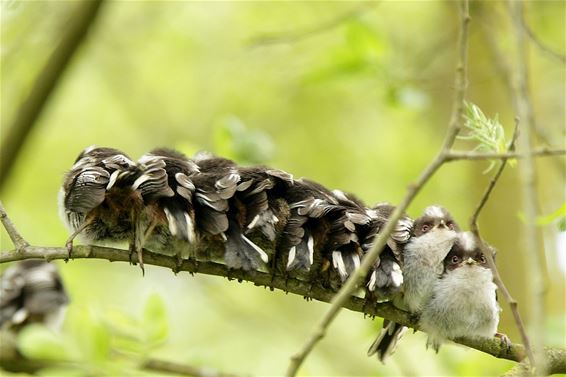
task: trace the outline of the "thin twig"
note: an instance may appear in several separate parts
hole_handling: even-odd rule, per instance
[[[495,12],[493,6],[486,2],[478,3],[478,7],[481,11],[481,16],[480,20],[482,20],[481,27],[483,38],[492,56],[492,61],[497,72],[497,77],[501,79],[512,102],[516,109],[517,102],[516,94],[513,88],[513,83],[510,65],[498,44],[495,35],[502,34],[493,31],[502,23],[500,20],[493,21],[492,17]],[[543,143],[548,146],[552,145],[552,137],[549,132],[540,125],[535,123],[532,126],[537,138]],[[558,168],[559,174],[564,174],[566,167],[564,160],[560,159],[551,160],[554,166]],[[492,7],[487,9],[488,5]]]
[[[396,208],[390,217],[386,226],[380,233],[371,249],[364,258],[360,266],[350,277],[331,302],[331,306],[320,321],[315,327],[299,351],[292,356],[286,374],[289,377],[295,376],[301,365],[317,343],[324,337],[326,330],[337,315],[343,305],[351,296],[357,288],[360,281],[365,278],[369,270],[379,256],[389,236],[398,220],[420,190],[445,161],[446,157],[452,146],[461,127],[461,122],[463,114],[463,104],[467,83],[467,59],[469,14],[468,1],[464,0],[461,4],[461,24],[458,43],[459,59],[456,70],[455,81],[456,90],[453,109],[447,132],[441,151],[427,168],[423,172],[415,184],[409,187],[404,199]]]
[[[82,364],[76,361],[63,359],[59,360],[47,359],[27,358],[17,354],[12,357],[0,357],[0,369],[4,369],[11,372],[26,373],[33,375],[39,374],[42,370],[56,367],[73,368],[80,369]],[[158,372],[162,374],[171,374],[184,376],[201,377],[241,377],[235,374],[222,372],[212,368],[200,367],[151,358],[143,361],[139,366],[139,370]]]
[[[1,201],[0,202],[0,219],[10,238],[17,251],[22,251],[29,246],[28,242],[23,238],[14,225],[11,220],[8,216],[5,210]]]
[[[548,55],[564,64],[566,61],[566,55],[557,52],[552,49],[540,40],[529,26],[526,21],[523,13],[519,20],[525,34],[530,40],[536,46],[542,51]]]
[[[28,97],[22,104],[13,123],[5,129],[5,135],[0,147],[0,190],[10,173],[18,153],[45,106],[50,96],[56,88],[75,53],[81,45],[88,33],[89,29],[94,22],[104,0],[91,0],[79,4],[79,11],[73,15],[73,22],[63,28],[65,32],[60,43],[52,54],[36,80]]]
[[[142,363],[141,368],[150,371],[184,376],[201,377],[240,377],[235,374],[222,372],[208,367],[197,367],[189,365],[176,363],[168,361],[156,359],[148,359]]]
[[[354,18],[376,6],[380,2],[376,1],[364,1],[359,5],[348,11],[322,23],[306,27],[305,28],[289,32],[269,33],[251,38],[246,44],[250,47],[259,47],[278,44],[295,43],[298,41],[314,36],[332,29],[338,26],[352,18]]]
[[[537,375],[544,375],[546,370],[542,356],[544,341],[544,288],[542,270],[542,263],[537,246],[537,231],[535,223],[536,213],[536,200],[535,169],[534,160],[531,154],[532,146],[531,132],[534,119],[528,91],[527,45],[525,39],[525,31],[522,25],[523,13],[523,2],[508,2],[510,15],[515,26],[517,59],[515,59],[517,72],[515,86],[517,113],[520,118],[529,122],[523,128],[519,141],[521,152],[526,154],[525,160],[519,166],[523,190],[523,205],[526,219],[525,230],[525,246],[527,266],[527,289],[530,305],[530,339],[532,343],[534,358],[531,362],[531,366],[535,369]]]
[[[507,164],[508,159],[502,159],[498,170],[490,182],[470,220],[470,228],[480,242],[480,247],[483,254],[484,255],[493,274],[493,280],[508,303],[523,342],[526,352],[531,363],[534,363],[534,357],[530,343],[522,319],[518,310],[518,305],[516,301],[511,295],[500,275],[493,258],[492,253],[483,240],[480,234],[477,220],[480,213],[484,207]],[[515,126],[512,138],[508,146],[508,152],[514,151],[516,142],[519,135],[519,119],[516,117]]]
[[[502,160],[515,159],[523,159],[527,157],[525,153],[509,152],[504,153],[490,152],[483,153],[475,152],[451,151],[446,156],[446,162],[449,162],[459,160],[494,160],[498,159]],[[530,153],[529,155],[533,157],[553,157],[566,155],[566,148],[537,148]]]
[[[474,229],[478,229],[477,224],[477,219],[479,215],[484,206],[487,202],[494,188],[507,164],[508,158],[502,158],[500,166],[498,170],[490,182],[480,201],[480,202],[470,219],[470,227],[474,232]],[[515,151],[515,144],[517,139],[519,135],[519,120],[520,119],[516,118],[512,138],[507,149],[509,153]]]

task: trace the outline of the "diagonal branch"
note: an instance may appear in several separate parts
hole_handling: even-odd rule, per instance
[[[497,77],[501,79],[505,87],[515,108],[517,103],[516,93],[513,89],[512,74],[510,65],[497,42],[497,38],[494,38],[494,31],[502,21],[492,19],[494,13],[491,9],[487,9],[486,3],[482,3],[478,8],[481,12],[481,25],[480,29],[482,33],[483,39],[492,56],[491,60],[497,72]],[[543,128],[540,124],[532,124],[533,130],[540,141],[549,146],[553,144],[551,142],[552,137],[547,130]],[[560,172],[566,171],[566,166],[563,160],[557,159],[551,160]]]
[[[219,371],[212,368],[200,367],[153,358],[149,358],[140,363],[138,368],[141,370],[156,372],[161,374],[174,375],[197,377],[241,377],[238,375]],[[81,364],[79,361],[71,360],[33,359],[26,358],[20,355],[6,357],[0,357],[0,369],[8,371],[12,373],[25,373],[31,375],[40,374],[42,370],[57,367],[71,367],[80,368]]]
[[[167,374],[197,377],[239,377],[238,375],[219,371],[206,367],[197,367],[190,365],[176,363],[168,361],[150,358],[144,361],[140,368],[149,371],[158,372],[161,374]]]
[[[563,64],[566,64],[566,55],[561,53],[556,52],[543,42],[540,39],[534,32],[527,23],[523,14],[519,20],[524,33],[530,40],[534,45],[549,56],[557,60]]]
[[[519,143],[521,152],[525,153],[526,158],[519,167],[523,191],[523,205],[526,219],[525,230],[525,247],[527,266],[528,295],[530,303],[530,334],[535,362],[531,364],[537,374],[544,375],[546,370],[542,356],[544,341],[544,310],[545,306],[542,267],[543,262],[537,246],[537,231],[535,222],[536,214],[536,204],[537,190],[535,182],[536,175],[534,161],[531,153],[532,149],[532,143],[531,132],[534,128],[534,117],[528,91],[528,58],[527,45],[525,39],[525,31],[522,24],[524,7],[523,2],[509,2],[509,12],[515,28],[516,40],[516,70],[514,90],[517,115],[526,122],[526,127],[523,127]]]
[[[1,201],[0,202],[0,219],[10,238],[15,247],[17,252],[23,251],[29,245],[21,235],[16,228],[8,216],[5,210]]]
[[[500,166],[498,170],[490,182],[479,204],[471,217],[470,222],[470,226],[471,230],[475,232],[476,229],[478,229],[477,223],[477,219],[481,211],[487,202],[494,188],[507,164],[508,158],[502,158]],[[515,144],[519,135],[519,120],[517,117],[515,120],[515,125],[512,137],[508,147],[508,152],[511,153],[515,150]]]
[[[248,42],[247,45],[251,47],[259,47],[278,44],[293,43],[327,31],[332,29],[353,18],[357,17],[361,14],[375,7],[380,2],[374,1],[363,1],[361,4],[348,11],[322,23],[297,30],[289,32],[272,33],[268,33],[251,38]]]
[[[480,234],[477,222],[479,214],[487,202],[494,188],[505,168],[507,164],[508,159],[502,159],[498,170],[490,182],[470,220],[470,229],[480,241],[480,248],[487,261],[489,266],[492,271],[495,283],[503,295],[509,305],[518,329],[520,333],[526,352],[531,364],[535,361],[530,342],[518,309],[518,303],[511,295],[504,283],[497,268],[491,252],[483,240]],[[516,119],[513,135],[508,147],[509,152],[514,151],[516,142],[519,135],[519,119]]]
[[[441,151],[421,175],[415,184],[410,186],[403,201],[398,205],[390,217],[388,222],[377,238],[369,253],[365,256],[360,266],[349,278],[346,283],[332,300],[330,308],[313,330],[300,350],[292,356],[286,375],[292,377],[296,375],[301,365],[317,343],[324,337],[326,330],[335,318],[344,304],[357,288],[359,284],[365,277],[385,245],[387,239],[401,216],[421,189],[433,175],[446,161],[446,157],[452,146],[461,127],[461,121],[463,114],[463,105],[467,83],[468,26],[470,21],[468,0],[464,0],[460,5],[461,24],[458,43],[459,59],[457,65],[455,79],[455,86],[456,90],[451,118]]]
[[[29,95],[19,110],[13,123],[6,130],[6,134],[0,146],[0,188],[4,185],[20,149],[37,120],[51,95],[59,82],[74,55],[86,37],[89,29],[95,21],[104,0],[91,0],[79,4],[79,9],[69,27],[64,28],[65,32],[60,43],[54,51],[39,75]]]

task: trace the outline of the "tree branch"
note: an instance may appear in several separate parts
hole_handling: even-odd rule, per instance
[[[502,80],[504,85],[515,108],[517,107],[517,97],[516,93],[513,89],[513,83],[510,65],[494,37],[494,31],[501,22],[501,20],[492,20],[492,9],[486,10],[486,3],[478,4],[481,12],[483,22],[481,29],[483,38],[492,56],[492,61],[497,72],[497,76]],[[552,136],[538,124],[533,124],[534,131],[540,141],[549,146],[551,145]],[[565,165],[563,160],[554,159],[552,160],[561,172],[565,171]]]
[[[490,182],[476,209],[470,219],[470,229],[480,241],[480,247],[483,254],[484,255],[493,274],[493,280],[503,295],[509,305],[517,327],[519,331],[529,359],[532,364],[535,361],[531,346],[522,319],[518,310],[518,303],[511,295],[501,277],[497,268],[491,252],[481,237],[477,220],[480,213],[487,202],[494,188],[507,164],[508,159],[502,159],[498,170]],[[519,135],[519,119],[516,117],[513,135],[508,147],[509,152],[514,151],[516,142]]]
[[[478,229],[477,221],[479,214],[487,202],[494,188],[507,164],[508,158],[502,158],[500,166],[498,170],[490,182],[479,203],[470,220],[470,227],[473,232]],[[517,117],[515,120],[515,125],[512,137],[508,147],[508,153],[512,153],[515,149],[515,144],[519,135],[519,120]]]
[[[301,365],[317,343],[324,337],[326,331],[345,303],[358,287],[360,281],[364,280],[369,270],[379,256],[388,238],[399,219],[421,189],[446,160],[446,156],[449,152],[461,127],[464,100],[467,83],[467,60],[468,38],[468,27],[470,19],[468,5],[468,1],[464,0],[461,4],[461,24],[458,43],[459,59],[457,65],[455,79],[455,86],[456,90],[451,118],[441,151],[427,168],[423,172],[415,184],[410,186],[403,201],[399,204],[391,215],[385,228],[381,231],[368,254],[364,257],[360,266],[348,279],[345,284],[333,299],[330,307],[321,320],[315,327],[305,343],[299,351],[292,356],[286,375],[290,377],[295,376]]]
[[[6,130],[6,134],[0,146],[0,190],[4,184],[20,149],[46,104],[50,96],[55,89],[74,55],[87,35],[103,3],[103,0],[89,0],[78,5],[80,9],[73,17],[73,22],[64,28],[65,32],[60,43],[54,51],[39,75],[27,99],[23,102],[13,123]]]
[[[190,365],[183,364],[152,358],[144,360],[140,365],[138,369],[176,375],[196,377],[241,377],[235,374],[225,373],[211,368],[201,367],[197,367]],[[76,361],[63,360],[30,359],[19,355],[7,358],[0,356],[0,368],[15,373],[25,373],[34,375],[44,369],[56,367],[71,367],[80,368],[81,363]]]
[[[348,11],[320,24],[314,25],[290,32],[268,33],[251,38],[246,44],[250,47],[260,47],[270,45],[290,43],[294,43],[303,39],[319,34],[336,27],[352,18],[356,17],[372,8],[380,3],[376,1],[363,1],[361,4]]]
[[[566,55],[557,52],[552,49],[540,40],[529,26],[526,21],[523,13],[519,20],[524,33],[535,46],[548,55],[553,58],[564,64],[566,63]]]
[[[445,160],[448,162],[460,160],[494,160],[499,159],[503,160],[512,159],[524,159],[528,156],[524,153],[511,152],[503,153],[489,152],[483,153],[459,151],[451,151],[446,156]],[[566,156],[566,148],[537,148],[530,153],[529,156],[536,157],[547,157]]]
[[[220,263],[208,261],[183,260],[180,265],[177,258],[151,252],[144,249],[144,264],[167,268],[176,273],[183,271],[193,274],[197,273],[225,277],[230,280],[247,281],[259,286],[282,290],[286,292],[299,295],[322,302],[333,302],[336,292],[319,284],[315,281],[307,281],[296,278],[258,271],[233,270]],[[391,303],[377,303],[350,295],[343,302],[342,307],[372,317],[378,316],[401,324],[419,331],[418,323],[409,313],[397,308]],[[20,249],[0,252],[0,264],[30,259],[43,259],[47,261],[58,260],[68,260],[68,251],[66,247],[52,247],[32,246],[27,244]],[[508,347],[495,339],[456,339],[455,342],[502,359],[506,359],[521,362],[524,358],[524,350],[522,345],[513,344]],[[73,259],[96,259],[107,260],[111,262],[123,262],[130,263],[129,250],[91,245],[76,245],[73,249]],[[558,348],[548,348],[545,353],[547,359],[548,371],[552,373],[566,373],[566,350]],[[199,255],[215,255],[224,248],[221,242],[207,242],[204,250],[199,251]],[[2,210],[3,224],[8,224],[15,229],[7,214]],[[150,366],[160,365],[164,372],[168,363],[159,361],[158,364],[150,363]],[[275,244],[264,246],[267,252],[274,252]],[[137,262],[137,254],[131,256],[133,263]]]
[[[217,370],[205,367],[197,367],[189,365],[181,364],[163,360],[155,359],[148,359],[142,363],[140,369],[168,374],[197,377],[239,377],[238,375],[229,373],[222,372]]]
[[[17,230],[15,226],[10,219],[7,214],[5,210],[1,201],[0,202],[0,219],[10,238],[15,247],[17,252],[24,249],[29,245]]]
[[[528,60],[527,47],[525,39],[525,31],[522,24],[524,6],[523,2],[509,2],[509,12],[515,28],[516,40],[516,70],[514,91],[516,99],[516,109],[518,117],[526,122],[526,127],[523,127],[521,136],[519,140],[520,149],[526,156],[524,161],[519,167],[523,190],[523,206],[526,220],[525,229],[525,247],[527,266],[527,288],[530,305],[530,335],[535,360],[531,360],[531,364],[537,375],[544,375],[546,371],[545,361],[542,356],[544,343],[544,286],[542,276],[542,262],[537,245],[537,231],[535,222],[537,189],[535,183],[535,169],[534,160],[531,153],[532,149],[532,143],[531,132],[534,128],[534,117],[528,91]]]
[[[258,271],[233,270],[220,263],[205,261],[186,260],[179,266],[176,258],[150,252],[144,250],[144,264],[167,268],[177,272],[185,271],[193,274],[197,273],[223,277],[233,280],[250,282],[257,286],[280,290],[323,302],[331,302],[336,292],[312,282],[277,275],[273,276],[269,273]],[[380,303],[376,304],[354,296],[349,296],[342,307],[371,317],[378,316],[404,325],[419,330],[418,325],[408,312],[399,309],[390,303]],[[519,344],[513,344],[508,348],[496,339],[469,339],[456,339],[455,342],[499,358],[520,362],[525,356],[524,348]],[[0,264],[30,259],[64,260],[69,256],[66,247],[55,247],[27,246],[24,250],[20,251],[13,250],[0,252]],[[95,259],[129,263],[129,250],[90,245],[76,245],[73,249],[73,259]],[[549,367],[548,371],[552,373],[566,373],[566,350],[558,348],[548,348],[545,353]],[[221,245],[211,244],[211,252],[215,252]],[[132,272],[139,273],[138,269],[133,268]],[[131,258],[137,262],[135,253]]]

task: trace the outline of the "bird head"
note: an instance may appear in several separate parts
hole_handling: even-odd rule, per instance
[[[426,208],[423,215],[417,219],[415,221],[413,228],[413,235],[417,237],[430,233],[438,231],[451,231],[455,232],[459,231],[459,227],[450,214],[445,208],[434,205]]]
[[[445,271],[451,271],[460,268],[480,267],[489,268],[487,261],[480,248],[477,240],[473,233],[469,232],[460,232],[458,235],[454,244],[444,261]]]

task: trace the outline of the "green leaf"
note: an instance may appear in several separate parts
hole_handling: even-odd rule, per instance
[[[242,120],[234,116],[229,116],[216,123],[214,127],[214,150],[219,155],[234,159],[243,164],[252,164],[263,163],[272,158],[274,147],[271,138],[265,133],[259,130],[250,130]]]
[[[143,332],[137,319],[118,310],[109,310],[104,313],[103,320],[106,326],[112,334],[118,337],[139,341],[143,338]]]
[[[562,232],[566,231],[566,202],[560,207],[551,213],[547,215],[538,216],[535,221],[537,226],[545,226],[553,223],[558,220],[558,229]],[[526,220],[524,213],[520,212],[517,215],[520,220],[525,224]]]
[[[154,293],[148,299],[145,306],[143,316],[143,325],[146,335],[146,340],[152,345],[161,343],[166,340],[168,333],[168,324],[166,308],[162,298],[158,294]]]
[[[80,377],[85,376],[85,371],[77,368],[73,366],[63,367],[65,366],[58,366],[56,367],[51,367],[40,370],[38,374],[41,376],[52,377]]]
[[[108,329],[103,325],[102,321],[94,317],[92,313],[88,313],[78,335],[78,339],[80,340],[81,348],[85,357],[94,362],[102,362],[108,359],[110,351],[110,335]]]
[[[472,103],[465,102],[464,125],[468,132],[467,134],[459,136],[459,139],[476,141],[478,143],[473,151],[479,151],[499,153],[507,152],[508,144],[505,138],[504,128],[499,121],[497,113],[491,120],[484,114],[479,107]],[[489,166],[483,173],[489,172],[496,164],[496,160],[491,160]],[[514,167],[514,161],[509,164]]]
[[[359,20],[354,20],[347,23],[346,38],[351,50],[358,60],[372,63],[376,63],[382,58],[386,51],[386,45],[380,35],[370,28],[370,26]]]
[[[110,350],[110,335],[109,331],[105,326],[103,320],[98,316],[92,308],[81,306],[75,306],[70,308],[67,315],[67,319],[71,333],[76,347],[80,352],[83,360],[89,363],[94,363],[99,364],[109,358]]]
[[[42,325],[34,324],[25,327],[20,333],[17,340],[19,350],[26,358],[48,360],[63,360],[70,359],[72,355],[69,355],[69,347],[62,338]]]
[[[537,225],[547,225],[554,222],[555,221],[560,218],[562,218],[561,221],[563,221],[566,216],[566,201],[563,205],[553,212],[547,215],[537,217],[536,221]]]

